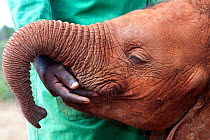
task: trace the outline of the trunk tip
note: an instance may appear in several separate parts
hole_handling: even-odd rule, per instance
[[[35,109],[36,110],[29,113],[27,111],[25,114],[26,119],[33,125],[33,126],[37,128],[41,128],[40,123],[39,125],[39,121],[46,117],[47,115],[47,113],[45,109],[39,106],[36,106]]]

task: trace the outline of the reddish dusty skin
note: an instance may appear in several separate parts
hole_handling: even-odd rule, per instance
[[[200,97],[196,104],[185,116],[171,131],[167,139],[168,140],[176,140],[195,139],[206,140],[210,139],[210,105],[209,98],[204,95]]]
[[[41,21],[29,24],[20,29],[11,37],[6,46],[3,56],[3,63],[4,73],[11,88],[14,92],[19,101],[23,113],[30,123],[36,127],[40,127],[38,122],[46,116],[46,110],[35,105],[32,96],[29,78],[29,64],[37,55],[45,55],[64,65],[69,66],[84,89],[96,92],[101,96],[90,98],[91,102],[87,105],[75,104],[71,102],[65,102],[67,105],[72,106],[76,109],[96,115],[105,118],[115,119],[132,126],[139,128],[151,130],[162,130],[181,124],[179,127],[173,129],[169,135],[168,140],[173,139],[188,138],[183,136],[185,132],[194,134],[189,137],[195,139],[201,137],[197,133],[204,129],[196,126],[200,125],[205,126],[205,130],[209,130],[209,120],[207,116],[209,108],[209,49],[210,45],[209,10],[210,0],[174,0],[162,3],[148,9],[134,11],[125,15],[103,23],[94,24],[89,26],[72,25],[58,21]],[[196,112],[192,113],[198,103],[202,101],[201,113]],[[191,120],[192,124],[183,123],[186,120]],[[205,96],[205,100],[198,99]],[[200,122],[198,118],[204,118]],[[193,121],[194,116],[197,123]]]

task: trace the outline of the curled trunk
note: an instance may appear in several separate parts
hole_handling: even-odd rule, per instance
[[[46,117],[47,113],[45,109],[38,106],[34,102],[30,85],[31,84],[30,79],[29,73],[30,67],[30,62],[33,62],[34,58],[40,55],[44,55],[48,56],[56,61],[61,63],[67,66],[72,66],[75,61],[80,61],[85,59],[85,56],[79,57],[79,53],[82,51],[86,51],[90,45],[90,42],[96,42],[93,40],[97,37],[98,27],[102,28],[104,27],[102,23],[97,24],[88,26],[84,26],[71,24],[65,22],[57,21],[47,21],[43,20],[45,21],[40,21],[31,23],[18,30],[9,40],[5,47],[2,59],[3,61],[3,69],[6,79],[8,83],[18,100],[22,111],[27,120],[33,125],[38,128],[40,128],[39,121],[45,117]]]

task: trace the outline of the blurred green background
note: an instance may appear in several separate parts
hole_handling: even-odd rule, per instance
[[[10,101],[14,98],[12,92],[9,88],[6,82],[3,74],[2,65],[2,55],[4,47],[6,43],[10,36],[14,33],[14,29],[6,26],[3,26],[0,30],[0,101]]]

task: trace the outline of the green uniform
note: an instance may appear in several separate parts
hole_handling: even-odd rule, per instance
[[[32,87],[34,99],[37,105],[44,107],[47,110],[48,114],[46,118],[40,121],[41,129],[37,129],[28,123],[28,135],[30,140],[112,140],[143,140],[149,138],[143,136],[145,131],[131,127],[113,120],[100,119],[75,110],[70,107],[65,106],[59,97],[53,97],[47,90],[44,86],[36,73],[34,69],[32,69],[31,74]],[[16,29],[21,27],[28,23],[38,20],[43,19],[52,20],[59,20],[71,22],[78,24],[86,25],[98,22],[102,22],[127,13],[133,10],[144,8],[151,1],[143,0],[131,0],[133,1],[125,0],[56,0],[9,0],[9,4],[14,24]],[[153,0],[152,2],[156,4],[156,0]]]

